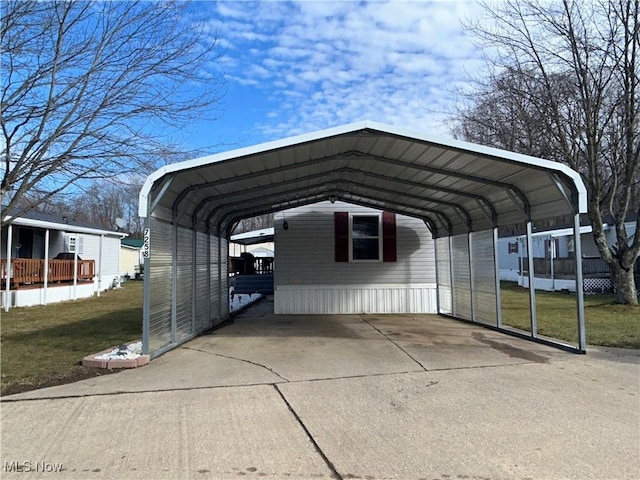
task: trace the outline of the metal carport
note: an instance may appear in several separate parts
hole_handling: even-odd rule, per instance
[[[428,135],[367,121],[307,134],[165,166],[148,176],[140,194],[140,216],[146,218],[145,240],[143,350],[155,357],[225,320],[229,316],[227,258],[229,232],[240,219],[325,200],[329,198],[424,219],[435,238],[439,313],[514,333],[502,326],[497,255],[498,226],[527,223],[527,244],[531,246],[532,222],[560,215],[573,215],[575,238],[579,238],[579,214],[586,212],[586,191],[579,174],[563,164],[454,140],[434,138]],[[557,344],[585,352],[585,336],[580,241],[575,242],[578,345]],[[537,339],[535,288],[530,277],[531,338]],[[533,275],[533,257],[529,255],[529,275]]]

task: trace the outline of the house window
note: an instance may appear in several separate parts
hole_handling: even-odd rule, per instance
[[[351,220],[351,259],[355,261],[360,260],[380,260],[381,256],[380,227],[380,215],[352,215]]]
[[[335,226],[335,262],[368,261],[397,262],[396,245],[396,221],[395,214],[390,212],[382,212],[381,214],[351,215],[347,212],[334,212]]]
[[[72,253],[76,253],[79,255],[83,254],[83,237],[79,235],[73,234],[67,235],[67,252]]]
[[[574,258],[575,256],[575,241],[573,236],[569,236],[567,239],[567,247],[568,255],[566,255],[570,258]]]

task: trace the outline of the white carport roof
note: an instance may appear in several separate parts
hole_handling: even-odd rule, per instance
[[[242,245],[252,245],[274,241],[274,227],[264,229],[256,230],[233,235],[230,238],[231,241]]]
[[[334,198],[343,201],[395,212],[424,219],[437,237],[488,229],[497,226],[586,211],[586,190],[578,173],[561,164],[501,150],[449,139],[443,139],[377,123],[366,121],[164,166],[149,176],[140,194],[140,216],[156,218],[202,229],[218,225],[225,228],[240,219]]]

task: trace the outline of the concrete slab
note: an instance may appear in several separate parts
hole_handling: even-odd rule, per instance
[[[94,478],[147,479],[181,478],[190,479],[266,478],[291,479],[328,478],[331,472],[273,386],[242,387],[184,391],[143,393],[93,397],[15,402],[2,404],[2,478],[25,478],[25,473],[9,471],[12,464],[32,471],[28,478],[90,479]],[[44,471],[35,472],[37,464],[62,464],[63,471],[55,474]]]
[[[240,478],[309,479],[313,478],[412,479],[611,478],[640,479],[640,351],[589,348],[588,355],[571,354],[463,323],[431,316],[274,316],[264,301],[238,316],[234,323],[159,357],[143,368],[2,398],[0,477],[14,478],[16,466],[47,469],[61,463],[66,469],[55,478]],[[51,472],[41,470],[30,475],[51,478]]]
[[[640,439],[637,366],[614,364],[591,366],[587,375],[583,365],[562,362],[555,364],[527,364],[372,377],[283,384],[278,386],[322,450],[343,478],[427,479],[508,479],[513,478],[640,479]]]
[[[324,315],[320,316],[277,316],[272,314],[259,317],[236,318],[234,324],[197,339],[188,345],[219,355],[242,359],[267,366],[285,380],[294,381],[351,376],[394,373],[423,370],[421,366],[394,344],[357,316]]]
[[[178,348],[154,360],[148,365],[138,368],[86,379],[74,383],[41,389],[5,397],[4,400],[32,399],[111,394],[131,392],[140,392],[205,388],[209,387],[266,384],[282,381],[282,379],[265,367],[247,362],[227,358],[197,349],[197,342],[191,342],[196,347]]]
[[[439,370],[504,365],[533,362],[544,363],[572,358],[575,354],[501,333],[496,331],[433,315],[372,316],[368,315],[361,318],[365,321],[422,365],[427,370]]]

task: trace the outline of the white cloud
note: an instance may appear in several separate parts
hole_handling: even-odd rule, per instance
[[[251,86],[255,86],[259,85],[259,81],[254,79],[249,78],[245,78],[231,75],[225,75],[225,79],[229,81],[233,81],[236,82],[241,85],[247,86],[247,85]]]
[[[314,130],[358,120],[367,119],[448,135],[444,122],[446,109],[455,102],[454,88],[464,88],[467,74],[475,72],[483,65],[480,54],[463,32],[460,21],[477,15],[479,8],[474,1],[355,2],[301,1],[296,3],[274,2],[219,2],[216,9],[221,22],[220,34],[231,48],[225,53],[234,56],[236,63],[226,78],[269,92],[264,97],[273,103],[264,109],[265,117],[257,120],[257,127],[266,137],[280,137]]]

